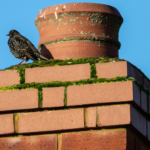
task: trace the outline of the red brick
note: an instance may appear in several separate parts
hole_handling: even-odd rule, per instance
[[[124,105],[117,105],[105,106],[99,107],[99,116],[98,118],[99,122],[99,126],[101,127],[108,126],[121,125],[130,124],[131,119],[130,116],[130,105],[128,104]]]
[[[143,80],[144,87],[150,90],[150,83],[145,77]]]
[[[77,105],[92,104],[99,103],[103,103],[118,102],[133,101],[133,99],[136,103],[140,103],[140,92],[138,87],[135,86],[133,82],[129,81],[125,82],[121,82],[107,83],[101,84],[103,83],[97,84],[90,84],[82,86],[69,86],[67,89],[67,104],[68,106]]]
[[[8,70],[4,71],[0,71],[0,87],[7,86],[11,86],[15,84],[20,84],[20,78],[18,77],[20,77],[18,72],[15,70]]]
[[[114,78],[120,76],[127,76],[127,62],[125,61],[120,61],[118,62],[114,62],[102,63],[96,64],[96,67],[98,78]]]
[[[148,131],[147,132],[149,142],[150,140],[150,121],[147,121]]]
[[[71,81],[82,80],[90,78],[90,64],[79,64],[77,65],[73,65],[61,66],[49,67],[45,67],[29,68],[25,69],[25,81],[26,83],[39,82],[39,83],[43,82],[60,81]]]
[[[99,107],[98,122],[98,126],[102,127],[105,126],[125,125],[130,124],[134,127],[145,136],[147,135],[146,126],[146,118],[137,111],[134,107],[129,104],[124,104],[126,105],[119,105],[103,106]]]
[[[141,114],[133,107],[131,105],[131,124],[140,132],[141,132],[145,137],[147,133],[146,128],[146,118]]]
[[[142,80],[142,76],[140,72],[139,74],[139,71],[134,68],[134,78],[141,84],[143,84]]]
[[[64,106],[64,87],[55,87],[51,88],[43,88],[43,107],[60,107]]]
[[[36,89],[31,89],[29,90],[23,90],[7,91],[0,91],[0,111],[13,110],[30,109],[34,108],[38,108],[38,90]]]
[[[19,119],[18,122],[18,127],[19,125],[18,132],[21,133],[38,132],[47,131],[64,130],[69,129],[73,129],[84,128],[84,109],[71,109],[69,110],[51,111],[40,112],[28,113],[22,113],[18,114]]]
[[[62,134],[61,146],[61,150],[125,150],[126,148],[127,140],[126,138],[127,134],[125,129],[119,129],[117,130],[111,130],[97,131],[89,132],[71,133],[66,133]]]
[[[87,109],[87,113],[86,111],[87,115],[86,113],[87,117],[86,115],[87,119],[86,122],[87,120],[87,127],[96,127],[96,107],[90,107],[88,108]]]
[[[145,112],[149,112],[147,110],[147,105],[148,107],[147,102],[147,94],[143,91],[141,91],[141,107]]]
[[[57,135],[40,135],[42,136],[37,135],[35,136],[19,137],[0,138],[0,149],[3,150],[11,150],[9,149],[14,150],[57,150]]]
[[[5,134],[14,133],[14,127],[13,114],[3,114],[5,115],[0,115],[0,134]]]

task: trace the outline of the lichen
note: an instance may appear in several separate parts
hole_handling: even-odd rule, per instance
[[[81,37],[71,37],[67,38],[69,37],[64,37],[64,38],[60,40],[61,39],[54,40],[56,41],[50,41],[42,44],[46,46],[47,45],[48,45],[60,42],[62,43],[63,42],[79,41],[90,42],[102,43],[112,45],[110,46],[118,47],[116,48],[120,49],[121,44],[118,42],[111,41],[111,40],[104,37],[100,38],[92,36],[90,37],[83,37],[79,36]],[[89,31],[88,33],[94,35],[95,35],[95,34]],[[84,34],[84,32],[82,31],[78,34]],[[41,46],[39,46],[38,48],[40,51],[41,47]],[[104,33],[103,35],[105,35]]]
[[[40,20],[36,20],[38,21],[35,21],[35,24],[37,28],[40,26],[41,26],[41,24]]]

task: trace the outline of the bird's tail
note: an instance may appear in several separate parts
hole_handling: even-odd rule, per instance
[[[50,60],[40,54],[39,57],[39,58],[46,61]]]

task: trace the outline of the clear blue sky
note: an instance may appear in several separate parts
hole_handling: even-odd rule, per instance
[[[136,66],[143,71],[150,79],[150,66],[149,68],[150,60],[150,36],[149,38],[150,32],[150,0],[91,0],[76,0],[72,1],[70,0],[66,0],[62,1],[58,0],[28,0],[23,1],[19,0],[0,0],[0,13],[1,17],[0,24],[0,45],[1,43],[0,52],[0,69],[3,69],[12,65],[18,64],[21,60],[15,58],[10,52],[7,44],[8,38],[6,35],[11,29],[15,29],[19,31],[23,35],[26,37],[37,47],[39,40],[39,34],[34,24],[34,21],[39,11],[40,10],[46,7],[58,4],[66,3],[81,2],[89,2],[107,4],[116,7],[119,11],[124,19],[124,21],[121,27],[119,34],[119,40],[121,43],[121,48],[119,51],[119,58],[127,60]],[[30,63],[33,61],[29,61]]]

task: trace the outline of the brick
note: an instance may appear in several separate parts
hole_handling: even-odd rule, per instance
[[[84,128],[84,109],[71,109],[69,110],[51,111],[40,112],[28,113],[22,113],[18,114],[19,119],[18,122],[18,132],[21,133],[38,132],[49,131],[62,130],[73,129],[77,129]]]
[[[129,81],[125,82],[119,82],[109,83],[101,84],[103,83],[97,84],[89,84],[82,86],[69,86],[67,89],[67,106],[78,105],[94,104],[101,103],[121,102],[133,101],[133,99],[136,103],[140,103],[140,93],[139,89],[133,82]]]
[[[99,107],[98,114],[98,126],[103,127],[119,125],[127,125],[131,124],[134,127],[141,133],[145,136],[147,135],[146,126],[146,118],[137,111],[134,107],[129,104],[125,104],[123,105],[117,105],[103,106]]]
[[[150,146],[148,149],[148,146],[144,143],[143,143],[141,139],[136,138],[135,141],[135,150],[149,150],[150,148]]]
[[[134,77],[134,69],[131,63],[127,62],[127,73],[128,77]]]
[[[150,94],[148,97],[148,105],[149,115],[150,113]]]
[[[54,87],[52,88],[43,88],[43,108],[46,107],[44,108],[49,107],[63,107],[64,105],[64,87]]]
[[[148,139],[150,142],[150,121],[147,121],[148,130],[147,133]]]
[[[3,150],[11,150],[9,149],[14,150],[57,150],[57,135],[40,135],[42,136],[37,135],[35,136],[19,137],[0,138],[0,149]]]
[[[3,114],[5,115],[0,115],[0,134],[9,134],[14,133],[14,127],[13,114]]]
[[[96,69],[98,77],[99,78],[114,78],[120,76],[127,76],[127,61],[120,61],[118,62],[114,62],[102,63],[96,64]]]
[[[145,77],[143,80],[144,87],[150,90],[150,83]]]
[[[133,107],[131,105],[131,124],[141,133],[142,133],[145,137],[147,133],[146,128],[146,118],[141,114]]]
[[[130,124],[131,119],[130,116],[130,105],[128,104],[124,105],[117,105],[105,106],[99,107],[99,116],[98,114],[99,126],[101,127],[108,126],[121,125]]]
[[[0,91],[0,111],[13,110],[30,109],[34,108],[38,108],[38,90],[36,89],[31,89],[29,90],[23,90],[7,91]]]
[[[135,84],[133,84],[133,95],[134,101],[139,107],[141,105],[140,102],[141,97],[140,99],[141,96],[140,95],[140,91],[139,87]]]
[[[134,135],[130,130],[127,130],[127,146],[126,150],[134,150],[134,146],[135,147],[134,145],[135,143],[134,138],[135,140]]]
[[[86,126],[89,127],[96,127],[96,116],[97,118],[96,113],[96,107],[88,107],[90,108],[86,108],[86,114],[87,112],[86,117],[87,117],[86,120],[87,118],[86,122]]]
[[[73,65],[61,66],[49,67],[45,67],[29,68],[25,69],[25,82],[28,83],[37,82],[41,83],[43,82],[60,81],[71,81],[82,80],[90,78],[90,64],[79,64],[77,65]]]
[[[141,91],[141,108],[146,112],[148,112],[147,107],[148,106],[147,103],[148,105],[147,100],[147,94],[143,91]]]
[[[143,84],[142,80],[142,76],[140,72],[139,74],[139,71],[134,68],[134,78],[139,82],[137,83]]]
[[[0,87],[7,86],[11,86],[15,84],[20,84],[20,78],[18,77],[20,77],[18,72],[15,70],[8,70],[4,71],[0,71]]]
[[[62,134],[61,145],[61,150],[124,150],[126,149],[126,145],[127,141],[126,138],[127,134],[125,129],[120,129],[122,130],[117,129],[119,130],[111,130],[97,131],[89,132],[71,133],[66,133]]]

